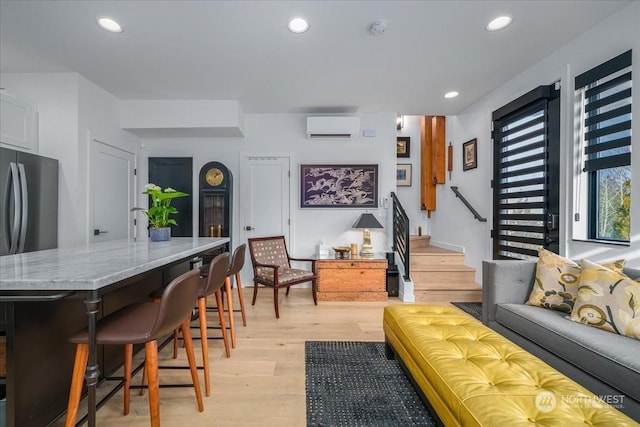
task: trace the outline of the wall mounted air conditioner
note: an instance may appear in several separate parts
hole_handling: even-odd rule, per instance
[[[310,139],[352,139],[358,137],[360,130],[360,118],[348,116],[316,116],[314,117],[307,117],[307,137]]]

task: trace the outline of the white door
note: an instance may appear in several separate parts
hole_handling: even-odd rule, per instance
[[[134,216],[130,209],[134,206],[135,182],[135,155],[131,153],[104,143],[94,139],[92,141],[90,198],[91,214],[91,241],[96,242],[110,240],[134,238]]]
[[[286,156],[244,156],[241,161],[240,188],[240,225],[241,235],[240,243],[246,242],[248,238],[278,235],[284,235],[289,246],[290,216],[290,158]],[[243,271],[243,283],[247,286],[251,286],[252,268],[248,254]]]

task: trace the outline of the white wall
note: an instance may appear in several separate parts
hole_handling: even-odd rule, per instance
[[[90,205],[90,178],[92,172],[90,168],[90,160],[92,140],[96,140],[132,153],[136,155],[139,144],[139,138],[131,133],[120,128],[120,100],[113,95],[80,75],[78,79],[79,87],[78,110],[78,132],[77,147],[79,164],[78,169],[79,182],[77,191],[80,196],[79,210],[82,214],[76,225],[76,234],[81,241],[88,242],[93,229],[95,225],[92,219],[92,209]]]
[[[430,227],[432,240],[463,246],[466,250],[466,264],[477,269],[476,279],[480,284],[482,259],[491,258],[491,240],[489,236],[492,218],[492,195],[490,183],[492,177],[491,112],[538,86],[560,80],[562,85],[561,114],[561,165],[565,165],[560,183],[561,213],[561,253],[575,259],[589,257],[594,260],[601,260],[625,257],[629,265],[640,266],[640,215],[632,215],[631,232],[631,246],[625,247],[571,241],[572,207],[573,99],[573,77],[633,47],[633,63],[636,70],[640,67],[640,2],[634,2],[571,42],[559,48],[556,52],[479,101],[455,117],[447,117],[447,139],[452,141],[454,146],[454,171],[452,181],[444,187],[438,186],[438,207],[432,218]],[[477,137],[478,143],[478,168],[463,173],[461,150],[463,142]],[[637,184],[632,186],[632,212],[640,212],[640,186],[637,179],[640,175],[640,150],[633,150],[632,155],[632,173]],[[448,187],[455,184],[480,213],[488,218],[488,222],[484,224],[477,222]],[[637,112],[640,106],[640,73],[634,72],[633,111]],[[632,145],[637,145],[640,137],[640,121],[634,113]]]
[[[379,197],[389,198],[390,192],[395,190],[395,140],[396,136],[395,113],[360,114],[362,129],[376,129],[376,137],[342,141],[328,141],[310,140],[306,138],[306,114],[246,114],[244,118],[245,138],[143,138],[139,162],[139,194],[146,182],[148,157],[193,157],[194,177],[194,193],[198,187],[198,174],[203,165],[211,161],[219,161],[230,169],[234,177],[233,224],[232,236],[241,236],[239,215],[240,209],[240,157],[244,154],[286,153],[292,155],[290,184],[292,221],[290,251],[295,256],[307,256],[315,253],[317,244],[321,241],[330,246],[343,245],[356,242],[360,245],[362,238],[361,233],[350,228],[363,209],[299,209],[299,164],[330,164],[367,163],[379,165]],[[384,232],[372,232],[373,248],[378,251],[389,250],[391,243],[390,209],[380,208],[369,211],[376,214],[385,228]],[[194,197],[194,236],[198,231],[198,199]],[[146,202],[139,196],[138,203]]]
[[[422,227],[422,232],[424,236],[430,234],[429,225],[429,220],[425,211],[420,210],[420,183],[421,175],[420,171],[421,161],[421,116],[404,116],[404,127],[399,131],[397,131],[397,136],[410,137],[410,158],[396,158],[397,164],[412,164],[412,171],[411,186],[403,186],[397,187],[396,193],[409,218],[410,228],[410,234],[414,235],[418,235],[418,226]]]
[[[58,247],[70,247],[80,242],[76,227],[83,219],[82,211],[84,196],[79,190],[79,173],[80,161],[77,150],[78,136],[78,73],[25,74],[4,73],[0,75],[1,85],[8,94],[35,106],[39,117],[38,131],[39,145],[39,154],[59,160],[59,204]]]
[[[76,73],[4,73],[0,75],[1,85],[8,94],[35,106],[39,116],[38,131],[39,145],[38,154],[59,160],[59,203],[58,246],[62,248],[76,245],[89,240],[88,182],[89,148],[90,137],[136,153],[138,138],[119,128],[119,100],[98,86]]]

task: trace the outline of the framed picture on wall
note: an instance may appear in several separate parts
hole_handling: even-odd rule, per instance
[[[378,164],[350,165],[308,165],[302,164],[300,168],[300,208],[378,208]]]
[[[464,143],[462,152],[463,154],[463,171],[469,170],[477,167],[477,141],[475,138],[471,140]]]
[[[412,184],[411,180],[412,170],[412,164],[397,164],[397,186],[411,186]]]
[[[410,156],[410,137],[397,137],[397,157],[400,158],[409,158]]]

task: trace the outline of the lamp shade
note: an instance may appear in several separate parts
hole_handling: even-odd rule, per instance
[[[352,228],[357,229],[366,229],[383,228],[383,227],[373,214],[369,213],[363,213],[353,225]]]

